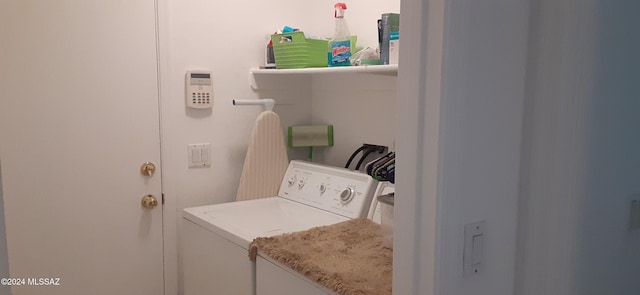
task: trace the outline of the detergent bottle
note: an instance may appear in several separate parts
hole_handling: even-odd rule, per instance
[[[335,66],[349,66],[350,64],[352,46],[350,38],[350,33],[345,19],[344,18],[344,13],[347,8],[346,3],[337,3],[334,5],[335,31],[333,36],[329,43],[328,65],[332,67]]]

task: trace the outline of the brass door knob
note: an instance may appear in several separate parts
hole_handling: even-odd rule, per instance
[[[153,163],[149,162],[145,162],[141,167],[141,174],[145,176],[152,176],[154,173],[156,169],[155,165]]]
[[[146,195],[142,198],[141,203],[144,208],[151,209],[155,208],[158,204],[158,202],[156,198],[152,195]]]

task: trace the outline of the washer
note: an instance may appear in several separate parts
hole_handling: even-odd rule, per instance
[[[305,230],[313,227],[333,224],[354,218],[367,217],[377,182],[367,175],[355,171],[300,161],[291,161],[281,184],[278,196],[260,199],[188,208],[183,211],[183,232],[181,249],[183,265],[183,277],[184,295],[217,294],[251,295],[256,293],[256,263],[250,261],[248,255],[248,246],[255,237],[264,237]]]
[[[304,275],[279,262],[274,259],[258,254],[256,261],[256,280],[257,284],[256,295],[263,295],[302,294],[309,295],[338,295],[333,291],[311,280]],[[375,191],[373,200],[368,211],[367,218],[379,224],[381,223],[381,209],[376,197],[380,195],[383,195],[395,192],[395,186],[388,182],[380,182]]]

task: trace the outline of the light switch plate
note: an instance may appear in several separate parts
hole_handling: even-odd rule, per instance
[[[465,235],[464,240],[463,267],[463,276],[469,276],[476,275],[481,273],[483,264],[485,263],[484,254],[486,242],[486,221],[481,221],[476,223],[466,224],[464,230]]]
[[[188,144],[188,168],[205,167],[210,167],[211,163],[210,148],[210,143],[201,143],[197,144]]]

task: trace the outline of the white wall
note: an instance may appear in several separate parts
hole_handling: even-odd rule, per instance
[[[640,138],[637,133],[640,122],[640,57],[640,23],[637,19],[640,5],[637,1],[595,1],[532,1],[529,62],[522,164],[519,249],[518,256],[517,294],[622,294],[637,294],[640,286],[637,276],[640,265],[640,232],[628,231],[630,199],[640,193]]]
[[[340,74],[335,76],[325,75],[314,77],[313,81],[312,120],[314,124],[333,124],[335,146],[330,148],[319,148],[317,160],[327,164],[343,167],[352,153],[364,143],[388,146],[391,150],[395,146],[396,114],[397,76]],[[354,169],[361,155],[357,155],[350,167]],[[382,155],[374,154],[378,157]]]
[[[440,234],[437,238],[438,252],[439,294],[513,294],[513,289],[516,242],[516,232],[522,111],[524,96],[528,18],[529,8],[528,1],[488,1],[458,1],[448,2],[445,11],[445,31],[440,122],[438,201]],[[483,269],[479,275],[463,278],[463,263],[464,225],[482,220],[486,221],[486,233],[483,256]]]
[[[264,60],[264,36],[285,25],[299,27],[316,35],[329,36],[333,33],[333,1],[316,1],[309,3],[303,1],[281,0],[276,3],[245,0],[229,2],[194,0],[184,1],[162,0],[159,7],[160,25],[161,100],[163,165],[162,174],[166,205],[165,216],[166,239],[165,246],[169,258],[166,262],[167,294],[174,294],[181,288],[175,277],[180,277],[179,260],[172,258],[179,254],[178,240],[182,209],[186,207],[225,202],[234,200],[247,146],[255,119],[262,108],[257,106],[232,106],[231,99],[250,98],[274,98],[277,104],[274,110],[280,115],[283,127],[320,122],[330,122],[337,125],[336,134],[350,134],[356,131],[347,123],[354,118],[340,121],[312,111],[312,101],[326,99],[321,95],[314,94],[318,84],[332,77],[318,78],[302,75],[255,76],[256,90],[250,87],[249,70],[262,64]],[[191,68],[200,68],[213,70],[215,106],[210,110],[191,110],[184,107],[184,72]],[[358,1],[349,1],[349,21],[355,34],[365,27],[371,31],[362,34],[362,40],[371,40],[377,43],[376,18],[389,6],[399,7],[399,1]],[[212,164],[210,168],[188,169],[187,164],[187,144],[211,142]],[[383,91],[385,106],[392,105],[394,98],[390,96],[395,90],[395,77],[374,77],[366,83],[383,84],[374,88]],[[354,102],[366,100],[367,94],[358,93],[365,85],[359,78],[353,77],[355,88],[342,88],[345,95],[334,99],[350,99]],[[304,158],[306,151],[290,151],[291,158]],[[393,142],[393,134],[385,130],[384,142]],[[354,111],[351,107],[342,107],[337,114]],[[378,106],[364,106],[365,111],[378,111]],[[336,141],[336,150],[348,143]],[[333,89],[350,86],[341,83]],[[362,138],[354,138],[354,142],[361,143]],[[359,10],[364,16],[355,14]],[[319,10],[327,10],[324,15]]]
[[[401,47],[401,56],[398,107],[399,122],[398,131],[398,175],[402,177],[398,183],[396,209],[407,211],[398,216],[394,241],[399,252],[394,257],[394,294],[513,294],[516,244],[516,231],[522,111],[524,99],[529,1],[433,1],[403,1],[403,16],[406,10],[415,28],[410,29],[411,43],[417,49]],[[487,222],[481,274],[463,277],[464,225],[483,220]]]

